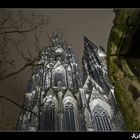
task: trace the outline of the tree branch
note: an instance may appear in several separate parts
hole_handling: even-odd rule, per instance
[[[24,30],[20,30],[16,29],[18,30],[5,31],[2,32],[1,30],[0,35],[6,34],[17,33],[22,34],[28,32],[30,32],[36,29],[42,25],[44,24],[42,23],[38,23],[40,24],[35,25],[33,28]]]
[[[27,68],[28,66],[32,66],[38,59],[38,58],[34,60],[33,60],[30,62],[26,63],[23,67],[18,70],[7,75],[2,77],[0,77],[0,80],[3,80],[15,75]]]
[[[33,29],[29,29],[25,30],[19,30],[7,31],[0,32],[0,36],[2,34],[6,34],[17,33],[22,34],[27,32],[31,32]]]
[[[14,101],[7,97],[0,95],[0,99],[1,98],[10,102],[22,109],[26,111],[30,112],[36,116],[37,117],[39,117],[37,114],[30,110],[25,108],[21,105],[20,105]]]
[[[14,65],[15,60],[14,62],[14,60],[10,61],[2,61],[0,58],[0,63],[11,64],[9,65]]]

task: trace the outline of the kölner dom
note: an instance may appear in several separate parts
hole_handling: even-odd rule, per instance
[[[32,75],[31,79],[28,84],[24,102],[23,106],[27,109],[22,111],[18,120],[17,129],[19,131],[96,131],[94,132],[103,131],[122,131],[124,128],[124,123],[121,115],[118,109],[116,101],[114,95],[114,90],[108,79],[107,74],[106,57],[106,53],[104,49],[95,45],[84,36],[84,54],[82,59],[83,67],[83,77],[81,73],[80,74],[79,66],[73,52],[72,51],[71,46],[67,46],[63,41],[61,34],[58,32],[53,33],[51,38],[50,45],[42,50],[40,57],[39,65],[35,67]]]

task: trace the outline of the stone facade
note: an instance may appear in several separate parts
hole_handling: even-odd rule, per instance
[[[117,107],[117,103],[114,96],[114,90],[113,86],[109,82],[107,76],[106,57],[106,53],[104,49],[95,45],[85,37],[84,40],[84,55],[82,59],[83,65],[83,77],[80,72],[78,63],[72,51],[71,46],[68,46],[64,43],[60,33],[56,32],[52,34],[51,41],[50,45],[42,50],[40,57],[39,65],[35,67],[30,82],[29,80],[27,91],[25,95],[24,106],[27,110],[22,110],[17,126],[18,131],[120,131],[124,129],[124,125],[122,117]]]

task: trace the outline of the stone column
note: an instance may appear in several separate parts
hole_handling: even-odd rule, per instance
[[[64,126],[63,121],[63,114],[62,101],[62,96],[63,94],[60,90],[58,93],[58,129],[59,131],[63,131],[63,124]]]

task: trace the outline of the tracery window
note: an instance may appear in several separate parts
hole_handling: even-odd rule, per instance
[[[65,86],[64,87],[66,86],[65,81],[65,76],[61,73],[56,73],[54,79],[54,86],[58,87],[61,81],[61,86]]]
[[[74,115],[75,111],[74,113],[74,107],[72,103],[69,102],[65,105],[64,110],[64,126],[65,128],[63,129],[68,130],[72,130],[70,131],[76,130],[76,127],[75,124],[76,126],[75,121],[75,113]]]
[[[62,86],[60,87],[66,87],[67,86],[66,83],[67,85],[66,80],[66,73],[64,68],[62,67],[64,66],[59,65],[61,66],[56,67],[58,68],[53,69],[54,78],[53,79],[53,83],[55,87]],[[60,84],[61,82],[61,85]]]
[[[96,105],[93,110],[92,113],[92,120],[94,125],[98,132],[99,131],[109,131],[113,130],[113,127],[112,127],[110,118],[107,111],[102,107],[100,105]]]
[[[46,106],[45,104],[44,110],[42,114],[42,117],[40,127],[41,130],[53,131],[55,127],[55,106],[54,102],[50,100],[51,101],[47,101]]]

